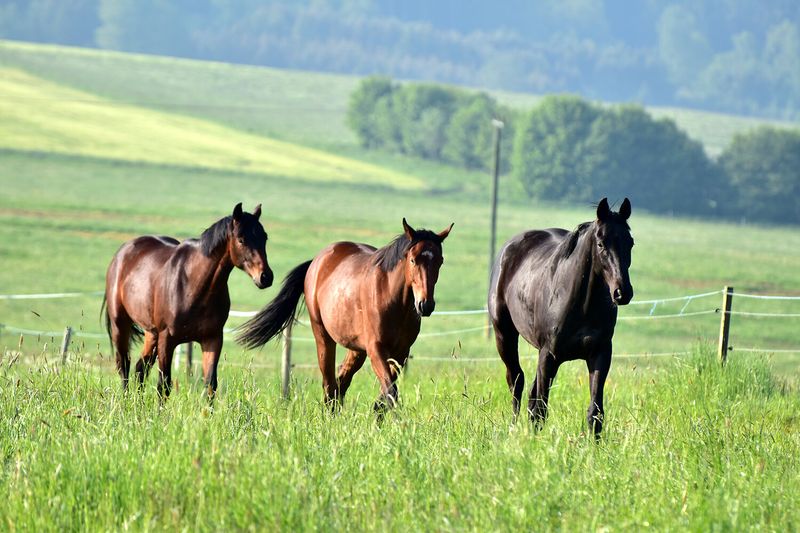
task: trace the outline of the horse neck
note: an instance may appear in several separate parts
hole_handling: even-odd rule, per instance
[[[209,296],[217,295],[221,290],[227,292],[227,285],[230,274],[233,268],[233,263],[228,252],[228,244],[227,241],[216,247],[209,256],[205,256],[202,252],[198,252],[202,259],[196,263],[194,274],[197,276],[197,285],[203,292]]]
[[[413,302],[414,304],[412,286],[406,282],[405,273],[406,257],[396,265],[394,269],[386,273],[386,277],[388,293],[388,299],[391,307],[396,307],[398,310],[406,308],[414,311]]]
[[[595,243],[594,232],[590,225],[580,234],[575,248],[568,258],[560,260],[556,266],[553,278],[554,285],[563,287],[568,297],[567,309],[572,310],[579,306],[584,314],[588,313],[592,298],[596,291],[601,290],[603,282],[601,275],[594,271],[593,255]]]

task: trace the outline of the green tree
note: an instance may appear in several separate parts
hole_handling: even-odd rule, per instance
[[[394,144],[394,135],[385,126],[386,114],[392,114],[392,109],[390,105],[393,93],[397,88],[388,77],[373,76],[363,80],[355,91],[350,96],[347,114],[347,123],[355,132],[362,146],[369,148],[376,148]]]
[[[447,130],[447,138],[442,153],[443,157],[448,161],[463,167],[474,169],[488,169],[492,166],[494,128],[491,121],[498,116],[497,104],[494,99],[483,92],[470,97],[454,112]]]
[[[431,159],[439,159],[445,142],[445,133],[453,113],[458,103],[459,95],[457,91],[439,85],[429,84],[404,85],[400,90],[395,92],[395,97],[393,101],[394,111],[402,140],[402,151],[409,154]]]
[[[572,96],[550,96],[543,99],[526,117],[522,118],[516,130],[512,160],[513,173],[522,184],[529,197],[565,201],[584,201],[592,196],[591,179],[586,167],[586,145],[593,123],[601,113],[600,108],[578,97]]]
[[[800,131],[763,127],[747,133],[736,135],[733,140],[720,157],[720,162],[736,192],[736,212],[739,216],[778,223],[800,224]]]
[[[590,136],[586,143],[587,158],[585,167],[592,180],[590,198],[607,197],[617,199],[629,197],[634,204],[653,211],[698,214],[720,214],[726,195],[723,178],[718,168],[707,157],[700,143],[692,140],[669,119],[654,120],[645,110],[637,106],[621,106],[604,111],[592,125]]]

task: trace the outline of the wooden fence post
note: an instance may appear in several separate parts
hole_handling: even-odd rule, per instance
[[[282,395],[283,399],[289,399],[289,388],[291,373],[291,338],[292,322],[290,322],[288,326],[284,329],[282,334],[283,338],[283,344],[281,365]]]
[[[729,348],[730,321],[734,288],[729,286],[725,286],[723,292],[723,301],[719,340],[718,353],[721,365],[725,365]]]
[[[61,360],[62,364],[66,363],[67,354],[70,341],[71,340],[72,330],[70,326],[67,326],[65,329],[62,341],[61,348]]]

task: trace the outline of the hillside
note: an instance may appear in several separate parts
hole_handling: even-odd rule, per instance
[[[0,41],[0,65],[16,67],[39,77],[120,102],[212,120],[244,131],[317,145],[355,146],[355,137],[345,124],[345,116],[349,94],[357,85],[359,77],[246,66],[67,47]],[[791,127],[797,124],[678,108],[647,107],[655,117],[670,117],[693,138],[703,143],[710,154],[717,155],[735,134],[762,124]],[[489,91],[502,102],[524,111],[535,104],[539,96],[505,91]]]
[[[215,169],[317,180],[329,180],[403,188],[422,186],[418,179],[369,164],[287,142],[250,134],[204,120],[110,101],[84,92],[66,88],[17,70],[0,67],[0,121],[6,134],[0,141],[0,148],[22,151],[56,153],[142,163],[205,169]]]

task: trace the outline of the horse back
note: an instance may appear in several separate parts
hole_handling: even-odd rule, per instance
[[[553,254],[569,231],[558,228],[540,230],[531,230],[518,234],[507,241],[503,246],[493,264],[490,287],[490,309],[494,300],[504,300],[506,291],[519,273],[544,268],[552,259]]]
[[[331,244],[322,250],[313,260],[306,275],[304,291],[308,308],[313,320],[315,314],[330,323],[333,315],[348,314],[349,310],[360,307],[360,287],[375,248],[365,244],[343,241]]]

